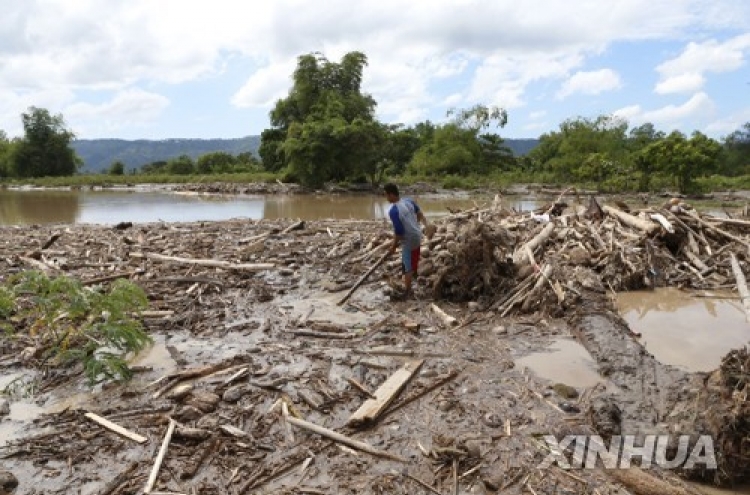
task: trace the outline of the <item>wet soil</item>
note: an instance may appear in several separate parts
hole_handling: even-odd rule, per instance
[[[24,342],[5,341],[0,361],[5,376],[35,376],[34,386],[11,396],[11,417],[3,419],[2,466],[19,478],[18,494],[57,493],[141,493],[171,418],[180,423],[156,482],[157,490],[178,493],[566,493],[621,493],[621,481],[603,470],[569,472],[535,469],[548,453],[541,435],[591,431],[590,410],[594,399],[614,397],[624,412],[621,428],[641,432],[665,419],[674,405],[685,401],[695,376],[660,362],[646,351],[601,292],[582,293],[576,312],[549,311],[543,302],[532,313],[504,315],[475,302],[438,302],[440,308],[459,322],[448,326],[432,307],[434,292],[427,276],[417,281],[416,300],[390,302],[388,277],[398,277],[398,261],[391,262],[344,305],[335,304],[348,288],[379,256],[374,250],[390,233],[383,221],[314,221],[292,231],[290,221],[229,221],[179,224],[136,224],[129,228],[66,225],[0,229],[4,255],[0,260],[0,272],[7,275],[28,268],[28,259],[57,232],[61,239],[38,257],[54,273],[64,273],[85,281],[125,273],[148,292],[152,315],[143,319],[156,344],[132,360],[137,375],[129,384],[102,384],[90,390],[76,371],[30,370],[34,362],[18,362],[18,353]],[[375,423],[359,429],[346,424],[349,417],[368,397],[350,382],[352,378],[372,393],[409,361],[425,359],[418,372]],[[285,422],[279,400],[297,416],[403,458],[404,463],[353,451]],[[178,258],[226,260],[235,263],[273,262],[271,270],[207,268],[194,263],[165,262],[143,255],[149,252]],[[213,372],[191,380],[192,392],[178,398],[163,388],[165,375],[212,365]],[[578,351],[575,359],[558,363],[562,371],[541,368],[537,356],[556,347],[575,346],[578,341],[592,358]],[[90,410],[148,438],[139,445],[95,424],[83,417]],[[652,471],[649,479],[662,479],[679,493],[696,493],[670,472]],[[13,423],[26,413],[35,417],[21,426]],[[185,435],[185,427],[198,428],[200,438]],[[578,393],[575,400],[558,392],[572,388]]]

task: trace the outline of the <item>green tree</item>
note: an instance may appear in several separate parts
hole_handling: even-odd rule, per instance
[[[285,167],[305,185],[317,187],[330,180],[338,181],[372,174],[382,143],[383,133],[378,132],[379,125],[374,118],[375,101],[371,96],[360,92],[364,67],[368,64],[366,56],[360,52],[350,52],[343,57],[340,63],[331,62],[319,53],[300,56],[293,77],[293,85],[287,97],[278,101],[270,113],[271,128],[262,133],[259,153],[267,170],[275,171]]]
[[[674,177],[676,185],[680,193],[688,193],[697,192],[698,188],[695,182],[696,177],[708,175],[715,171],[722,148],[718,142],[697,131],[688,139],[685,135],[678,131],[674,131],[665,138],[649,145],[643,151],[645,158],[657,167],[660,172]]]
[[[0,130],[0,178],[10,177],[12,173],[11,160],[14,143],[8,139],[7,135],[4,131]]]
[[[628,141],[633,167],[637,173],[637,187],[639,191],[648,192],[650,189],[652,177],[656,171],[656,166],[644,151],[649,146],[665,137],[664,132],[656,130],[653,124],[649,123],[645,123],[630,130]]]
[[[499,128],[507,124],[507,112],[499,107],[488,107],[484,105],[476,105],[468,109],[452,109],[446,114],[454,120],[429,132],[429,137],[414,155],[409,168],[409,172],[431,175],[453,175],[486,174],[501,168],[508,158],[512,159],[512,154],[504,145],[500,136],[490,133],[481,133],[494,125]]]
[[[64,176],[74,174],[82,163],[71,146],[71,142],[75,137],[74,133],[68,129],[61,114],[53,116],[48,110],[34,107],[30,107],[27,113],[22,114],[24,137],[16,143],[10,160],[13,174],[18,177]]]
[[[178,175],[189,175],[195,172],[194,162],[190,156],[186,155],[180,155],[179,157],[172,159],[168,161],[166,169],[168,173]]]
[[[723,143],[725,152],[720,169],[723,174],[732,176],[750,174],[750,122],[747,122],[739,129],[735,131],[725,138]]]
[[[125,165],[123,162],[118,160],[118,161],[113,162],[108,169],[108,174],[111,175],[124,175],[125,171]]]
[[[200,156],[195,163],[195,171],[200,174],[223,173],[228,173],[232,171],[237,162],[237,158],[229,153],[225,152],[211,152]]]

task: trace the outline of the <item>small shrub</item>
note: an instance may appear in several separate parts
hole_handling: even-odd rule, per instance
[[[9,326],[6,321],[6,331],[11,335],[22,333],[33,339],[37,347],[43,350],[42,358],[44,363],[61,366],[69,366],[81,362],[86,375],[92,384],[103,379],[128,379],[132,376],[125,359],[128,354],[140,351],[151,342],[138,317],[139,313],[148,306],[146,295],[138,286],[125,279],[115,280],[108,292],[100,287],[85,287],[77,280],[64,276],[52,278],[39,271],[26,271],[11,277],[0,289],[0,318],[12,320]]]

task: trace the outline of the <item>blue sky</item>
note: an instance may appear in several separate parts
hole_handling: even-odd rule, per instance
[[[719,139],[750,121],[750,3],[745,0],[602,0],[535,1],[415,0],[343,1],[273,0],[261,3],[233,0],[0,0],[0,130],[13,137],[22,134],[20,114],[32,105],[63,114],[68,125],[80,138],[164,139],[169,138],[229,138],[258,134],[269,125],[268,113],[274,102],[288,93],[297,56],[318,51],[334,62],[349,51],[359,50],[369,56],[362,89],[376,97],[378,117],[384,122],[411,124],[429,119],[441,123],[449,107],[467,108],[479,103],[506,108],[510,122],[498,133],[507,138],[535,137],[557,128],[567,118],[619,115],[635,126],[649,121],[662,131],[702,132]]]

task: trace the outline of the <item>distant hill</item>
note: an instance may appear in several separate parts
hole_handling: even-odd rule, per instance
[[[126,166],[126,170],[137,168],[152,162],[172,159],[182,155],[188,155],[194,159],[206,153],[221,151],[235,155],[245,152],[250,152],[256,155],[260,144],[260,135],[233,139],[183,139],[149,140],[98,139],[88,140],[78,140],[73,142],[73,147],[84,163],[83,172],[99,172],[107,170],[114,161],[122,161]],[[505,139],[505,143],[513,152],[517,156],[525,155],[539,143],[538,139]]]
[[[235,155],[245,152],[250,152],[256,155],[260,144],[260,135],[233,139],[178,139],[156,140],[133,140],[111,139],[75,140],[72,145],[78,155],[82,158],[84,163],[83,171],[90,172],[100,172],[108,169],[113,162],[120,161],[126,165],[126,170],[137,168],[152,162],[171,159],[183,155],[188,155],[194,159],[209,152],[223,151]]]
[[[504,143],[512,150],[515,156],[522,156],[527,154],[539,144],[539,139],[535,138],[525,138],[521,139],[504,139]]]

